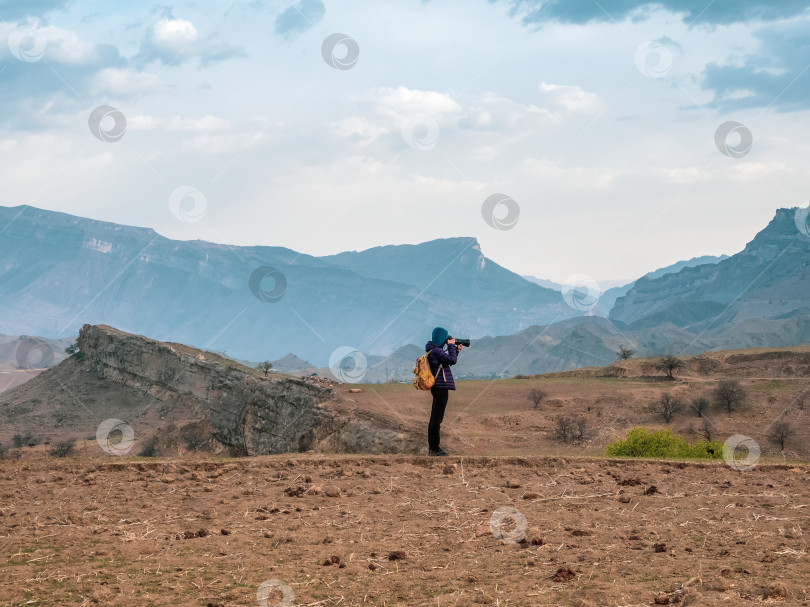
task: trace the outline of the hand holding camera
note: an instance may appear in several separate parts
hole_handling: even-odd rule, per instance
[[[469,339],[465,339],[459,338],[457,339],[451,336],[448,336],[447,343],[457,345],[457,350],[461,350],[463,346],[469,347],[471,343]]]

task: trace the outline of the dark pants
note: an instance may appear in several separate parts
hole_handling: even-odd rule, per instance
[[[428,428],[428,435],[429,449],[437,452],[440,448],[440,428],[444,415],[446,406],[448,401],[449,391],[447,389],[432,387],[431,392],[433,399],[431,413]]]

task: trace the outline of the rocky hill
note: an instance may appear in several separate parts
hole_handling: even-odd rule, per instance
[[[0,442],[6,442],[15,433],[32,432],[40,440],[94,436],[100,424],[111,417],[128,423],[139,440],[156,435],[158,451],[183,446],[248,455],[319,450],[334,452],[409,452],[417,449],[413,431],[385,415],[359,410],[338,398],[328,380],[304,380],[273,373],[267,379],[255,370],[181,344],[165,343],[105,326],[85,325],[78,336],[79,353],[18,387],[0,395]]]
[[[779,209],[771,222],[748,243],[743,251],[717,263],[685,268],[679,272],[655,278],[640,278],[625,296],[618,298],[610,313],[610,319],[621,326],[631,328],[651,327],[668,322],[707,337],[724,336],[731,338],[750,329],[762,333],[762,321],[770,321],[767,332],[779,333],[778,325],[789,325],[797,344],[810,339],[810,237],[798,229],[796,219],[798,209]],[[780,345],[772,341],[769,345]]]

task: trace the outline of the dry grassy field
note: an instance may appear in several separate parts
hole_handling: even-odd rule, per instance
[[[15,449],[0,460],[0,605],[164,606],[422,606],[533,605],[594,606],[810,604],[810,565],[806,532],[810,527],[810,428],[804,403],[810,388],[806,351],[786,353],[766,350],[718,353],[690,360],[674,381],[648,375],[643,360],[626,361],[622,368],[586,369],[531,378],[459,382],[444,417],[442,446],[452,453],[448,459],[403,455],[295,454],[234,459],[181,450],[167,458],[137,458],[140,444],[169,421],[131,419],[136,444],[128,456],[106,455],[93,438],[99,420],[78,417],[59,429],[28,428],[23,415],[2,429],[5,445],[14,433],[27,431],[40,440],[79,439],[75,453],[65,459],[50,457],[48,445]],[[687,407],[666,424],[651,408],[666,392],[686,402],[711,393],[722,380],[738,379],[747,396],[731,413],[713,402],[706,415],[718,441],[737,433],[752,436],[763,455],[748,471],[725,463],[606,459],[604,446],[637,425],[672,429],[692,441],[698,439],[702,419]],[[417,438],[425,435],[430,397],[402,384],[335,386],[335,398],[356,408],[386,416]],[[585,419],[588,433],[579,440],[564,444],[553,432],[561,415]],[[97,398],[104,416],[119,417],[123,404],[89,383],[80,398]],[[786,420],[794,430],[783,450],[769,439],[769,427]],[[533,388],[546,394],[538,407],[526,397]],[[50,394],[30,395],[49,407]]]
[[[277,456],[224,460],[189,456],[167,460],[78,456],[55,460],[34,449],[19,460],[0,460],[0,605],[210,606],[249,605],[404,605],[437,606],[488,605],[751,605],[763,603],[808,604],[810,569],[806,531],[810,528],[810,466],[761,464],[746,472],[722,464],[549,457]]]

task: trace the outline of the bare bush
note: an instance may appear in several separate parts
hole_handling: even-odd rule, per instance
[[[141,447],[139,454],[142,457],[156,457],[158,449],[158,439],[157,435],[154,435],[144,441]]]
[[[677,414],[683,407],[682,402],[677,398],[668,393],[663,393],[659,400],[654,402],[651,406],[652,411],[663,418],[666,423],[670,423],[675,414]]]
[[[773,443],[779,445],[781,450],[784,450],[785,443],[789,437],[793,434],[793,429],[788,421],[781,421],[774,424],[772,427],[768,438]]]
[[[58,442],[51,450],[49,454],[55,457],[64,458],[71,454],[75,448],[75,440],[73,439]]]
[[[696,412],[698,417],[702,417],[709,407],[710,403],[708,399],[704,397],[699,397],[692,400],[691,405],[692,410]]]
[[[629,348],[623,345],[619,346],[618,358],[622,360],[626,360],[632,358],[635,353],[635,350]]]
[[[697,431],[706,441],[711,442],[715,434],[715,429],[712,423],[707,419],[703,417],[703,422],[702,427]]]
[[[587,428],[587,421],[583,418],[576,418],[569,416],[558,418],[554,435],[556,439],[564,443],[569,443],[578,441],[584,438]]]
[[[547,393],[539,389],[534,389],[530,390],[527,396],[528,400],[534,403],[534,407],[538,408],[540,403],[547,397]]]
[[[729,414],[741,406],[745,398],[745,391],[738,381],[722,381],[713,392],[715,398],[721,405],[725,407]]]

